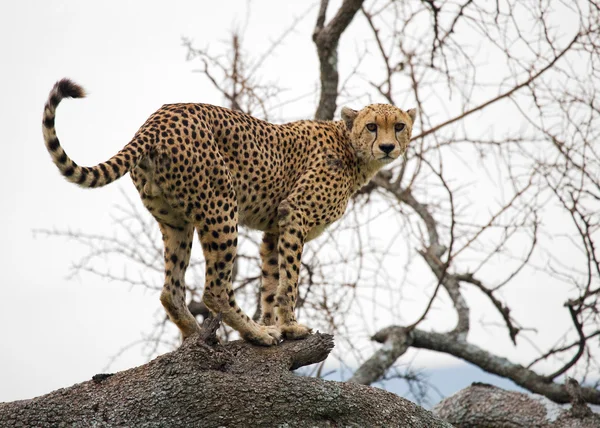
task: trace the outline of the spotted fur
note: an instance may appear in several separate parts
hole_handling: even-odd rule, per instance
[[[341,121],[302,121],[279,125],[268,123],[240,112],[205,104],[167,104],[152,114],[123,149],[107,161],[92,167],[81,167],[68,157],[57,138],[54,123],[57,106],[64,97],[81,98],[86,94],[81,87],[64,78],[51,91],[44,110],[43,131],[47,149],[65,179],[84,187],[100,187],[112,182],[129,172],[145,206],[159,223],[164,242],[165,280],[161,301],[171,319],[179,328],[184,339],[200,331],[185,302],[185,272],[189,262],[194,232],[198,233],[206,262],[204,302],[211,311],[222,314],[223,320],[250,342],[263,345],[277,344],[281,336],[294,339],[305,337],[312,330],[296,322],[294,310],[298,295],[298,275],[304,243],[320,235],[327,226],[341,217],[351,196],[382,167],[404,153],[409,142],[415,115],[415,110],[404,111],[389,105],[370,105],[359,111],[343,108]],[[262,260],[261,321],[255,323],[237,305],[231,283],[231,275],[237,247],[238,224],[265,232],[260,251]]]

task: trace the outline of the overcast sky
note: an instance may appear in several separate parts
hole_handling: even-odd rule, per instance
[[[74,242],[33,234],[33,228],[58,228],[111,234],[111,208],[124,200],[119,189],[137,198],[129,177],[102,189],[86,190],[70,184],[60,177],[44,147],[41,131],[42,108],[54,81],[68,76],[88,89],[88,99],[63,102],[57,116],[58,134],[65,149],[79,165],[94,165],[109,158],[126,144],[146,118],[164,103],[190,101],[223,104],[225,100],[194,70],[198,65],[184,60],[186,51],[181,45],[182,36],[190,37],[200,47],[211,47],[216,53],[233,26],[243,26],[247,19],[245,2],[223,0],[216,2],[188,1],[123,1],[83,2],[75,0],[25,1],[0,3],[0,95],[0,124],[4,161],[0,172],[3,200],[0,213],[5,237],[0,253],[2,280],[0,287],[0,402],[28,398],[85,380],[98,373],[121,348],[141,338],[161,309],[158,294],[103,281],[89,275],[69,279],[65,278],[83,248]],[[314,7],[278,51],[269,69],[283,87],[290,87],[289,99],[312,92],[318,80],[318,63],[310,37],[317,11]],[[254,1],[246,34],[246,47],[261,51],[290,24],[293,17],[304,14],[313,2]],[[563,322],[555,310],[565,296],[552,297],[552,285],[548,285],[547,306],[514,308],[516,316],[536,318],[542,323]],[[286,106],[280,113],[285,118],[310,118],[315,108],[314,96]],[[481,330],[472,337],[480,345],[499,350],[509,357],[518,355],[505,338],[500,341]],[[141,352],[128,352],[110,367],[111,372],[145,362]],[[421,364],[453,364],[452,359],[429,355]],[[527,285],[520,290],[525,299],[538,297]],[[352,43],[344,39],[341,49],[354,50]]]

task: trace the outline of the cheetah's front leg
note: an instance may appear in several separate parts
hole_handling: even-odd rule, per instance
[[[280,335],[279,329],[275,326],[266,326],[260,325],[248,317],[237,304],[235,298],[232,286],[232,271],[237,249],[237,209],[233,197],[226,201],[231,206],[234,214],[223,217],[219,216],[220,221],[213,217],[207,216],[205,223],[202,227],[198,227],[198,231],[202,245],[206,264],[205,286],[203,300],[206,305],[211,311],[222,314],[224,322],[240,333],[241,337],[255,344],[269,346],[279,343]]]
[[[261,283],[261,317],[259,322],[263,325],[267,326],[275,324],[275,317],[274,312],[275,298],[280,276],[279,269],[278,248],[279,234],[265,233],[263,239],[260,249],[260,254],[262,262]]]
[[[285,338],[292,339],[300,339],[305,337],[313,331],[309,328],[296,322],[294,311],[298,296],[298,277],[304,242],[308,230],[306,220],[300,211],[294,209],[288,201],[284,200],[280,205],[278,210],[280,235],[278,243],[279,263],[279,284],[277,288],[275,308],[276,322]]]

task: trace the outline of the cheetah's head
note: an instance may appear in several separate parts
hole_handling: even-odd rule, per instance
[[[380,167],[392,161],[405,153],[409,143],[413,126],[416,116],[416,109],[411,109],[405,112],[395,106],[383,104],[372,104],[358,111],[343,106],[341,114],[350,134],[351,142],[360,160],[366,164]]]

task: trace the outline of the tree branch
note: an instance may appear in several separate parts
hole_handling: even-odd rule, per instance
[[[571,409],[564,408],[542,397],[529,395],[513,391],[507,391],[488,384],[476,383],[447,398],[434,407],[433,412],[456,426],[467,427],[485,427],[489,428],[512,427],[531,427],[548,428],[553,427],[592,428],[600,425],[600,416],[592,414],[588,407],[583,404],[587,412],[575,412]]]
[[[550,62],[543,68],[531,76],[526,80],[515,86],[509,90],[473,108],[468,110],[457,116],[418,134],[412,138],[414,140],[422,138],[437,131],[446,126],[461,120],[475,112],[479,111],[500,100],[508,97],[520,89],[532,83],[545,72],[553,67],[560,58],[569,51],[577,41],[581,35],[579,32],[562,51]]]
[[[546,377],[548,380],[552,380],[568,371],[581,357],[584,352],[587,339],[583,331],[583,325],[579,321],[577,317],[577,312],[574,308],[570,301],[565,304],[568,309],[573,323],[577,332],[579,338],[577,351],[573,357],[562,367]]]
[[[439,234],[437,228],[437,223],[429,211],[427,206],[421,203],[414,197],[409,189],[403,189],[391,182],[382,175],[378,174],[371,180],[382,188],[388,191],[401,202],[409,206],[419,215],[425,224],[428,232],[429,240],[424,249],[419,252],[446,290],[452,301],[457,312],[458,320],[456,326],[450,334],[461,340],[465,339],[469,330],[470,310],[465,300],[460,291],[459,282],[454,275],[447,273],[447,264],[443,263],[440,258],[448,249],[439,242]]]
[[[349,381],[350,382],[368,385],[382,378],[386,372],[394,363],[399,357],[405,353],[410,345],[406,329],[397,329],[388,333],[395,338],[386,341],[385,345],[377,351],[355,371]]]
[[[544,376],[539,375],[531,370],[490,353],[472,344],[465,342],[457,341],[447,334],[428,332],[416,329],[408,333],[408,338],[402,337],[405,328],[397,326],[392,326],[379,331],[373,336],[373,340],[382,343],[386,346],[396,346],[393,342],[400,341],[402,345],[406,341],[410,347],[441,352],[460,358],[475,365],[488,372],[511,380],[520,386],[532,392],[543,395],[558,403],[566,403],[570,401],[570,397],[562,384],[551,382]],[[587,403],[600,404],[600,391],[589,387],[582,387],[582,395]]]
[[[364,0],[345,0],[335,15],[327,25],[324,25],[326,12],[328,4],[328,0],[322,0],[320,7],[316,25],[313,34],[313,40],[316,45],[320,64],[320,71],[321,91],[320,100],[315,115],[315,119],[322,120],[332,120],[335,114],[338,91],[339,74],[337,68],[338,61],[337,54],[337,49],[340,37],[343,32],[351,22],[356,13],[361,7]]]
[[[190,337],[178,350],[161,356],[145,365],[112,375],[97,376],[92,380],[33,399],[0,404],[0,418],[3,427],[22,426],[50,427],[61,426],[158,426],[180,427],[201,426],[206,427],[229,426],[287,426],[291,427],[372,426],[450,427],[450,425],[418,406],[389,392],[361,385],[329,381],[294,375],[289,369],[322,361],[333,347],[332,335],[315,334],[302,341],[287,341],[276,347],[266,348],[258,347],[239,341],[213,347]]]

